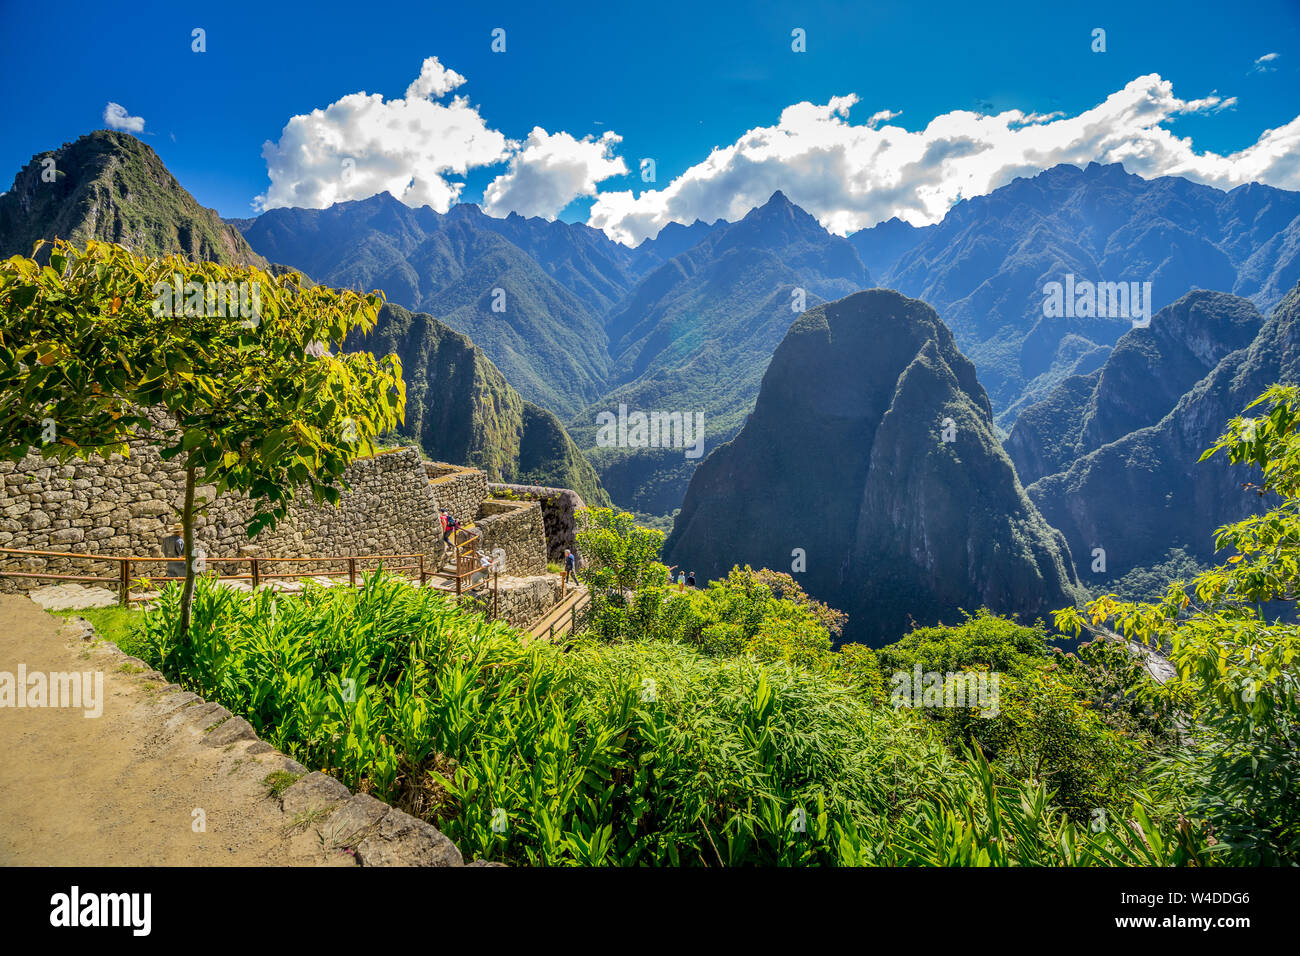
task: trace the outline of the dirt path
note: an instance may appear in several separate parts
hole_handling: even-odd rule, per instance
[[[134,665],[110,643],[82,641],[80,630],[64,625],[21,595],[0,595],[0,683],[24,665],[27,673],[102,672],[103,687],[102,716],[87,718],[80,707],[0,707],[0,865],[354,865],[352,856],[337,849],[325,849],[320,836],[309,828],[295,828],[263,781],[271,771],[298,767],[260,741],[244,740],[221,747],[205,742],[193,706],[186,716],[173,686]],[[196,810],[202,811],[206,832],[196,832]]]

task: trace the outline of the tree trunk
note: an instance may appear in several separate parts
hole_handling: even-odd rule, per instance
[[[185,497],[182,515],[182,530],[183,544],[182,549],[185,555],[185,577],[181,600],[181,614],[179,634],[181,639],[187,639],[191,618],[191,608],[195,583],[194,552],[195,548],[193,530],[196,471],[193,466],[186,469]]]

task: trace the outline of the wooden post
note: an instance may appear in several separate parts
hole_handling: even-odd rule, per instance
[[[350,585],[354,588],[356,585],[356,561],[355,557],[348,557],[348,565]]]
[[[497,620],[499,613],[499,572],[493,571],[493,611],[492,616],[493,620]]]
[[[419,566],[420,584],[422,588],[426,585],[426,574],[424,562],[424,555],[422,552],[419,556]]]
[[[254,592],[258,588],[260,580],[260,575],[259,562],[257,558],[250,558],[252,585]]]
[[[122,607],[129,607],[129,558],[122,558],[120,565],[120,602]]]

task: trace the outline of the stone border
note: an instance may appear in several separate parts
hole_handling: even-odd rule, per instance
[[[280,792],[278,800],[286,829],[306,821],[326,846],[350,851],[358,866],[422,866],[445,867],[506,865],[479,860],[466,864],[458,848],[448,837],[432,825],[364,793],[353,793],[341,782],[320,771],[312,771],[259,738],[251,724],[223,706],[187,692],[140,659],[128,655],[113,642],[101,636],[85,618],[68,617],[60,632],[72,640],[99,641],[98,648],[119,667],[144,680],[161,684],[148,704],[156,717],[162,719],[162,732],[174,737],[187,733],[200,737],[203,745],[214,748],[243,747],[242,754],[278,756],[281,770],[299,778]]]

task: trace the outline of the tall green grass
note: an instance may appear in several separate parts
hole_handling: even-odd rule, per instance
[[[238,594],[201,581],[195,598],[190,640],[175,640],[178,589],[168,588],[142,622],[146,659],[183,685],[247,717],[263,737],[303,762],[434,822],[468,855],[515,863],[558,865],[823,865],[885,863],[1009,863],[1059,860],[1067,847],[1103,845],[1052,812],[1046,792],[1020,835],[1014,826],[1036,799],[1027,788],[998,780],[984,763],[953,760],[924,719],[873,703],[822,672],[748,657],[710,658],[682,645],[632,642],[611,646],[581,641],[566,649],[538,642],[523,646],[516,631],[395,579],[373,574],[357,589],[310,587],[299,596]],[[1073,862],[1106,862],[1090,849]]]

